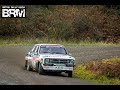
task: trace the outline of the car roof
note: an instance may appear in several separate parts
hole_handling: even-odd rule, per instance
[[[37,45],[40,46],[47,46],[45,45],[52,46],[64,46],[60,44],[35,44],[36,47]]]

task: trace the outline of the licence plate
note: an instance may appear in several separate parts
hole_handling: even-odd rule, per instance
[[[56,66],[55,68],[59,70],[62,70],[64,68],[61,66]]]

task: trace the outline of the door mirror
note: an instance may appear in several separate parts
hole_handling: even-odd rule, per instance
[[[32,55],[31,54],[31,52],[29,52],[25,55],[28,56]]]
[[[31,54],[31,52],[28,52],[28,54]]]

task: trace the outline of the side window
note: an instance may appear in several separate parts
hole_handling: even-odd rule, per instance
[[[36,46],[34,46],[31,50],[33,53],[33,49],[34,50]]]
[[[39,45],[36,49],[36,51],[39,55]]]
[[[35,46],[32,51],[35,52],[37,48],[37,46]]]
[[[39,47],[38,45],[35,50],[35,52],[36,54]]]

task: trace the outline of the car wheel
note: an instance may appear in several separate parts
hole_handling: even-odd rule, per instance
[[[68,71],[68,77],[72,77],[72,71]]]
[[[38,72],[38,63],[36,63],[36,66],[35,71]]]
[[[29,62],[27,62],[27,70],[30,71],[33,69],[31,68]]]
[[[44,74],[44,71],[41,65],[42,64],[39,64],[38,73],[42,75]]]
[[[27,60],[25,60],[25,68],[27,68]]]

